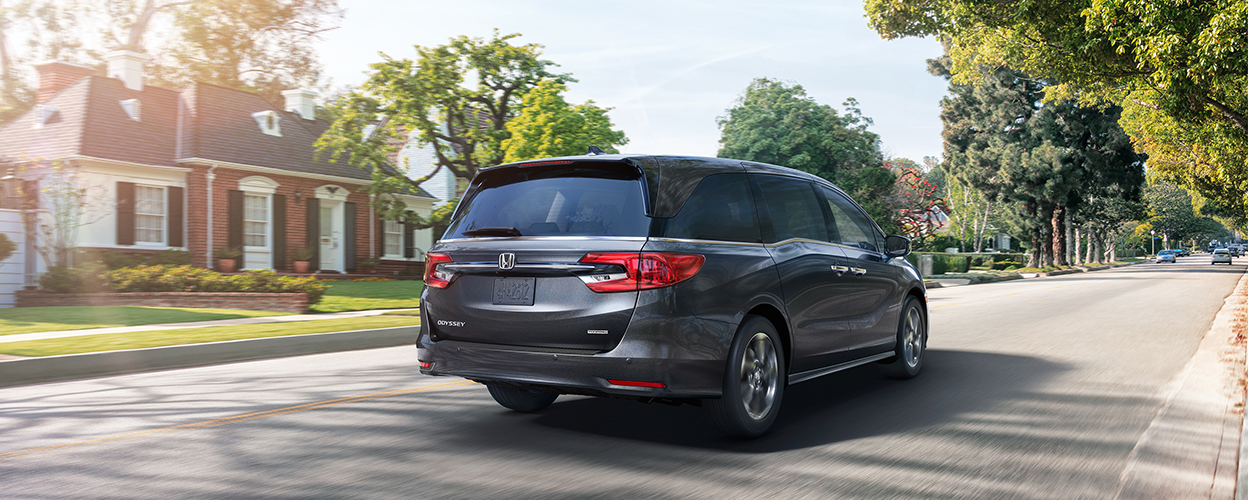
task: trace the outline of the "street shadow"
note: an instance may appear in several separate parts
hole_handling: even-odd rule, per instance
[[[530,423],[571,432],[682,446],[755,453],[766,453],[811,447],[872,436],[896,433],[944,423],[959,415],[986,410],[1029,392],[1066,368],[1058,364],[1032,357],[965,351],[929,350],[921,376],[902,381],[885,378],[873,363],[788,387],[784,395],[781,411],[772,430],[760,439],[744,440],[726,438],[715,430],[702,409],[690,406],[674,407],[658,404],[645,405],[629,401],[594,398],[558,402]]]

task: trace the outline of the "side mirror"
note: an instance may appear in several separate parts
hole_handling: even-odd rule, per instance
[[[885,255],[890,258],[899,257],[903,257],[911,253],[910,239],[899,235],[887,235],[885,239]]]

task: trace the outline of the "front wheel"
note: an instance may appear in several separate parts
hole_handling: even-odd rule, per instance
[[[879,366],[882,372],[890,378],[907,379],[917,376],[921,370],[926,347],[928,333],[927,326],[920,303],[917,299],[911,296],[907,298],[902,311],[897,338],[896,356],[892,357],[890,362],[881,362]]]
[[[529,390],[506,386],[488,385],[487,388],[493,399],[501,405],[512,410],[526,413],[539,411],[551,405],[558,398],[558,393]]]
[[[785,387],[785,359],[777,330],[767,319],[756,316],[747,316],[736,333],[729,355],[724,380],[723,396],[718,399],[706,399],[703,403],[713,424],[724,434],[735,437],[756,437],[765,433],[776,419]]]

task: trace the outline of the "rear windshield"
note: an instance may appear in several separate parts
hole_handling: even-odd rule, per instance
[[[584,176],[584,171],[563,173],[497,175],[487,179],[459,209],[459,216],[448,228],[444,239],[492,236],[648,236],[650,219],[646,217],[640,177],[628,179],[613,175],[598,177]],[[500,228],[504,230],[481,231],[483,228]],[[508,234],[508,229],[514,229],[516,233]]]

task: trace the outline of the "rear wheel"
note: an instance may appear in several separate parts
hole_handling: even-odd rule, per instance
[[[487,388],[493,399],[501,405],[512,410],[520,412],[536,412],[549,406],[559,397],[557,393],[529,390],[506,386],[487,385]]]
[[[928,332],[922,309],[918,300],[911,296],[905,302],[897,336],[897,342],[896,355],[891,362],[883,362],[879,365],[882,372],[890,378],[907,379],[917,376],[921,370],[926,348],[927,336]]]
[[[729,356],[725,374],[723,396],[719,399],[706,399],[703,404],[716,428],[725,434],[736,437],[756,437],[765,433],[773,424],[778,413],[785,386],[785,361],[779,337],[774,326],[764,318],[756,316],[747,316],[737,331]]]

